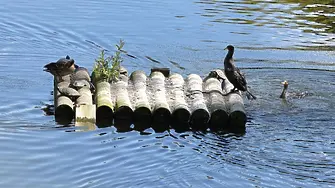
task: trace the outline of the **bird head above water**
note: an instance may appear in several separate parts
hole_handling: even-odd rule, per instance
[[[284,86],[281,94],[280,97],[281,98],[285,99],[286,97],[286,95],[288,87],[288,82],[286,80],[280,83]]]
[[[284,88],[287,89],[289,84],[288,85],[288,81],[284,80],[286,81],[281,82],[282,85],[283,83]]]
[[[287,92],[289,83],[286,80],[282,82],[281,83],[283,86],[283,90],[280,96],[280,98],[286,99],[288,97],[295,99],[301,99],[307,96],[310,96],[314,94],[307,91],[301,92]]]

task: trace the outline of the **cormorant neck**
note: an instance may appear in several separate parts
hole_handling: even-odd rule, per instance
[[[286,97],[286,93],[287,89],[288,88],[284,87],[282,92],[280,96],[280,98],[285,99]]]
[[[225,68],[228,67],[226,68],[231,68],[233,65],[233,56],[234,52],[233,50],[229,50],[224,60],[224,64]]]
[[[226,56],[227,59],[231,59],[233,57],[234,51],[235,50],[228,50],[228,52]]]

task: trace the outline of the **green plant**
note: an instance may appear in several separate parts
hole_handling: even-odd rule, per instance
[[[101,50],[99,57],[95,60],[95,63],[93,71],[94,79],[95,82],[99,81],[103,81],[114,82],[118,80],[119,76],[120,67],[123,60],[121,56],[122,49],[124,45],[125,44],[123,40],[120,40],[119,44],[116,45],[117,50],[116,50],[114,55],[106,57],[105,52],[105,50]]]

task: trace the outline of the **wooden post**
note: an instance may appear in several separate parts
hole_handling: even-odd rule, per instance
[[[165,77],[169,77],[170,75],[170,69],[168,68],[159,68],[155,67],[151,69],[151,73],[154,72],[161,72]]]
[[[120,75],[119,81],[116,81],[118,82],[111,84],[113,85],[112,88],[115,88],[115,97],[116,101],[115,114],[115,119],[119,119],[132,121],[133,119],[133,112],[132,105],[129,98],[128,91],[128,77],[125,75]]]
[[[96,108],[92,101],[92,94],[89,87],[84,87],[78,90],[79,94],[80,92],[80,97],[76,100],[75,117],[75,126],[86,126],[88,130],[93,130],[95,129],[96,115]]]
[[[243,99],[241,95],[241,92],[237,92],[231,93],[230,92],[234,87],[228,80],[225,76],[223,85],[225,89],[226,98],[226,102],[229,110],[229,129],[233,131],[245,131],[245,126],[247,119],[247,117],[245,111]],[[222,75],[226,76],[225,75],[224,72]],[[216,70],[219,71],[223,71],[221,70]]]
[[[90,85],[86,85],[77,90],[79,91],[80,97],[76,99],[75,107],[75,126],[85,126],[86,130],[93,130],[95,129],[96,117],[96,107],[93,103],[92,94],[90,89]],[[91,79],[88,71],[86,68],[80,67],[75,70],[75,71],[71,76],[71,86],[75,81],[84,80],[90,83]]]
[[[61,96],[57,97],[57,105],[55,109],[55,116],[56,122],[60,123],[61,124],[69,124],[72,120],[74,116],[73,103],[68,97],[64,96]]]
[[[57,88],[58,87],[68,87],[70,83],[69,80],[69,77],[63,77],[68,79],[64,79],[64,81],[59,83],[58,84],[55,78],[54,81],[54,93],[53,91],[54,97],[55,117],[56,122],[60,124],[64,124],[65,125],[71,123],[71,122],[73,119],[74,115],[74,111],[73,102],[69,97],[61,95]]]
[[[190,121],[190,125],[193,130],[206,130],[207,128],[207,123],[209,119],[209,112],[205,103],[204,97],[202,91],[202,80],[200,76],[195,74],[190,74],[187,78],[186,88],[187,98],[187,102],[188,102],[191,113]]]
[[[166,98],[165,82],[165,78],[163,74],[160,72],[152,72],[150,76],[150,83],[152,95],[153,107],[153,119],[152,126],[154,130],[158,132],[162,132],[168,129],[169,129],[170,122],[171,118],[171,112],[168,104]]]
[[[80,97],[78,99],[77,97],[76,104],[77,106],[82,105],[89,105],[93,104],[92,98],[92,94],[90,90],[90,88],[86,87],[82,87],[84,88],[81,88],[77,91],[80,93]]]
[[[84,128],[85,131],[91,130],[95,130],[96,128],[95,124],[96,116],[96,106],[92,104],[85,104],[77,106],[76,105],[75,111],[75,115],[76,117],[75,122],[75,126],[85,127]]]
[[[95,96],[96,108],[96,118],[97,126],[101,127],[110,126],[113,124],[113,118],[114,114],[113,109],[113,102],[111,98],[111,84],[105,81],[100,81],[96,83],[95,84],[96,92]]]
[[[146,86],[147,78],[146,74],[142,71],[135,71],[131,74],[130,78],[132,83],[133,91],[132,96],[133,96],[132,100],[134,103],[134,109],[135,107],[134,114],[134,125],[135,130],[139,130],[142,131],[151,126],[151,108],[148,99],[146,91]]]
[[[213,131],[223,130],[224,128],[228,126],[228,119],[229,121],[228,114],[228,108],[227,110],[225,99],[224,99],[220,81],[216,78],[207,78],[206,80],[205,78],[204,88],[204,92],[209,94],[208,95],[207,105],[211,114],[211,117],[209,123],[209,128]]]
[[[168,102],[172,112],[172,120],[171,127],[178,131],[185,131],[189,129],[189,119],[191,114],[185,99],[184,88],[184,81],[183,77],[179,74],[174,73],[169,76],[169,83],[167,87],[169,89],[168,94]]]

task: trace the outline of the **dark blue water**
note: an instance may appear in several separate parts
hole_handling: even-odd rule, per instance
[[[58,0],[35,1],[3,0],[0,11],[0,187],[171,187],[333,187],[335,183],[335,33],[335,2],[330,0],[315,5],[312,1],[287,0],[275,1],[254,1],[250,0],[218,1],[203,0],[199,1],[94,1]],[[185,76],[191,73],[206,75],[210,70],[223,66],[222,59],[227,51],[222,50],[230,43],[236,47],[235,62],[245,73],[252,91],[258,96],[258,100],[245,102],[248,118],[246,133],[242,135],[186,132],[182,133],[171,132],[155,133],[151,128],[144,133],[133,131],[119,134],[114,127],[89,130],[73,127],[63,127],[55,123],[53,116],[46,115],[42,108],[53,103],[52,90],[52,76],[42,70],[43,65],[68,54],[82,66],[92,70],[93,64],[101,49],[105,49],[112,55],[120,38],[126,42],[124,49],[135,58],[125,56],[123,64],[130,71],[141,69],[148,73],[153,66],[166,67]],[[279,99],[282,80],[288,80],[290,93],[307,92],[311,94],[301,99],[291,96],[285,101]],[[157,60],[151,62],[147,57]]]

